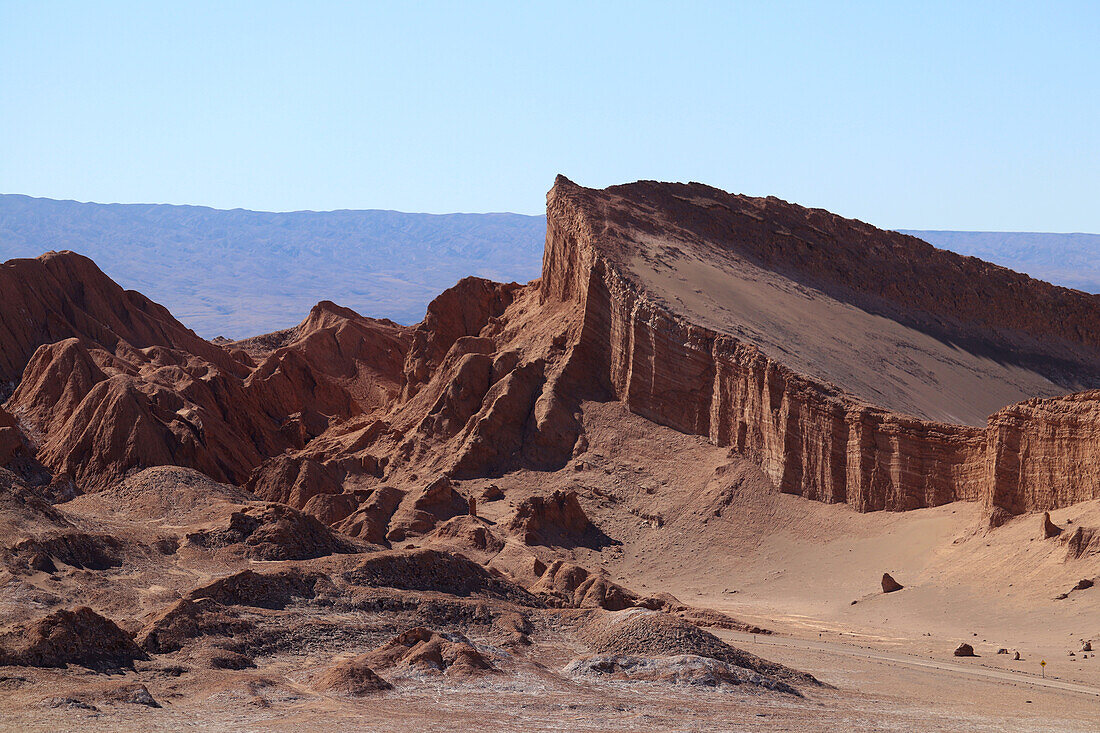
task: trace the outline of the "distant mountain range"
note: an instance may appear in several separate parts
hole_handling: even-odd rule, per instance
[[[1042,280],[1092,293],[1100,293],[1100,234],[1078,233],[1056,233],[898,230],[918,237],[938,247],[993,262]]]
[[[430,300],[468,274],[500,281],[527,281],[540,275],[545,232],[545,217],[505,213],[428,215],[376,210],[275,213],[175,205],[97,204],[0,194],[0,260],[36,256],[48,250],[72,250],[88,256],[122,286],[147,293],[202,336],[246,337],[298,324],[317,301],[328,299],[367,315],[408,324],[420,321]]]
[[[241,338],[295,325],[322,299],[332,300],[367,315],[409,324],[419,322],[430,299],[465,276],[476,275],[495,280],[525,282],[539,276],[545,233],[545,217],[505,213],[432,215],[378,210],[309,211],[278,213],[172,205],[82,203],[0,194],[0,260],[36,256],[47,250],[74,250],[90,257],[122,286],[149,294],[200,335]],[[1100,291],[1100,235],[903,230],[941,247],[994,262],[1042,279],[1095,293]]]

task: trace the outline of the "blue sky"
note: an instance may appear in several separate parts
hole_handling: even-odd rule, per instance
[[[430,212],[489,211],[541,212],[546,191],[558,171],[585,185],[602,186],[641,178],[702,181],[734,192],[778,196],[890,227],[1100,232],[1100,3],[647,3],[585,3],[65,2],[0,0],[0,192],[104,202],[168,202],[270,210],[380,208]]]

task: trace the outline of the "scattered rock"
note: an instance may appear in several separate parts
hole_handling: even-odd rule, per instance
[[[1051,519],[1049,511],[1043,513],[1041,528],[1042,535],[1045,540],[1060,535],[1063,531],[1063,529],[1054,524]]]
[[[892,593],[900,590],[904,587],[899,583],[888,573],[884,573],[881,580],[881,585],[883,593]]]
[[[1014,652],[1014,658],[1013,656],[1014,661],[1018,661],[1022,658],[1020,654],[1018,651]]]
[[[957,657],[972,657],[976,656],[972,645],[965,643],[960,643],[953,653]]]

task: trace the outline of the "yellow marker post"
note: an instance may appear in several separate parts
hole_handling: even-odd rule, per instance
[[[1045,680],[1045,668],[1046,664],[1047,664],[1045,660],[1041,660],[1040,664],[1042,668],[1043,677]]]

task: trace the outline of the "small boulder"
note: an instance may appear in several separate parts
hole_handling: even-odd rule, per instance
[[[500,500],[504,498],[504,493],[496,484],[491,484],[484,488],[481,494],[481,500],[488,502]]]
[[[1072,590],[1083,590],[1091,588],[1094,586],[1094,581],[1090,579],[1081,579],[1073,588]]]
[[[1022,658],[1020,654],[1018,651],[1014,652],[1014,658],[1013,656],[1014,661],[1018,661]]]
[[[975,657],[976,655],[972,646],[967,643],[960,643],[953,653],[955,657]]]
[[[881,580],[881,585],[883,593],[890,593],[901,590],[904,586],[899,583],[888,573],[884,573]]]
[[[1082,647],[1082,651],[1089,652],[1093,651],[1091,641],[1085,641]]]
[[[1048,539],[1060,535],[1063,530],[1052,522],[1049,512],[1044,512],[1042,517],[1041,530],[1043,538]]]

